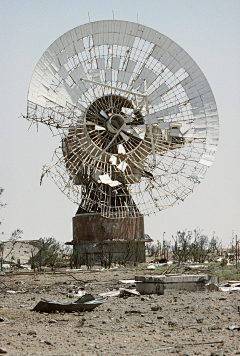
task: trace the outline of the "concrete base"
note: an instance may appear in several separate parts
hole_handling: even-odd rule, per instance
[[[135,276],[136,284],[136,290],[141,294],[166,294],[170,291],[176,290],[195,291],[200,291],[205,290],[205,284],[209,279],[208,275],[183,275],[165,276],[159,275],[161,276]]]

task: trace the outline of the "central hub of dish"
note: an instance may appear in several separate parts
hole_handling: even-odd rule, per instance
[[[119,114],[113,114],[110,118],[106,123],[106,127],[109,132],[114,133],[114,134],[118,132],[120,128],[124,125],[125,121],[123,116]]]

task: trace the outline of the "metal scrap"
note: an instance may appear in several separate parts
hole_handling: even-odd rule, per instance
[[[76,300],[75,302],[71,303],[61,303],[52,301],[48,301],[44,299],[43,299],[32,309],[30,310],[35,311],[42,312],[46,312],[51,313],[49,312],[63,311],[67,312],[78,311],[88,311],[92,310],[103,303],[107,301],[107,298],[105,298],[95,299],[93,295],[89,294],[87,294]]]

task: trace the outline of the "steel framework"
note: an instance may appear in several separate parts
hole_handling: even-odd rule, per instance
[[[147,215],[166,208],[184,200],[203,179],[208,168],[213,162],[219,135],[218,117],[216,103],[210,87],[205,77],[195,62],[183,49],[170,39],[157,31],[142,25],[129,22],[112,20],[88,23],[73,29],[59,38],[44,52],[35,69],[30,84],[28,95],[27,119],[34,124],[45,123],[54,133],[60,135],[61,147],[55,151],[52,166],[44,166],[41,179],[47,173],[67,197],[79,205],[79,210],[91,212],[100,212],[103,216],[111,218],[132,217]]]

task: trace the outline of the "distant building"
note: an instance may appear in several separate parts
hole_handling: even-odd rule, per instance
[[[15,242],[9,241],[3,241],[4,247],[3,256],[3,260],[6,262],[12,262],[20,264],[26,264],[30,261],[29,260],[32,255],[32,252],[35,256],[38,253],[41,248],[41,244],[40,240],[19,240]]]

